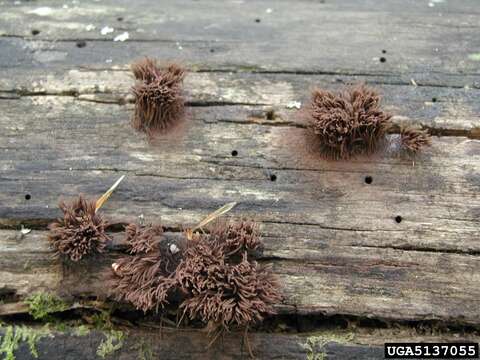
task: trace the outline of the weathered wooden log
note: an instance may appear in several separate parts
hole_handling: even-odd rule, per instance
[[[285,297],[271,321],[279,325],[269,334],[261,328],[249,334],[252,347],[258,358],[296,358],[363,359],[382,358],[384,341],[426,341],[479,340],[480,312],[480,150],[479,55],[473,51],[478,34],[476,2],[414,2],[296,1],[294,5],[287,1],[216,2],[87,0],[63,6],[53,0],[0,4],[0,272],[0,317],[18,326],[31,310],[26,301],[33,293],[52,293],[67,301],[70,315],[101,308],[109,297],[105,281],[113,261],[122,255],[122,225],[133,220],[161,221],[172,241],[182,236],[181,229],[191,225],[230,200],[240,203],[228,216],[253,218],[259,222],[266,247],[258,261],[271,263],[282,284]],[[375,155],[341,162],[325,161],[316,152],[296,108],[307,101],[313,86],[336,90],[350,82],[366,82],[379,88],[396,125],[411,124],[427,128],[435,135],[432,146],[414,158],[398,152],[396,128],[384,149]],[[144,55],[181,60],[190,71],[185,82],[188,115],[186,121],[173,131],[149,141],[129,125],[133,107],[129,93],[133,81],[127,64]],[[46,225],[60,215],[57,200],[83,193],[93,198],[101,195],[122,173],[128,176],[101,211],[113,224],[110,230],[115,241],[106,254],[74,264],[55,259],[47,241]],[[131,359],[144,355],[151,358],[247,358],[243,334],[233,333],[208,350],[206,333],[191,329],[163,330],[162,336],[144,325],[133,327],[112,358]],[[57,333],[38,340],[39,359],[94,358],[105,335],[94,332],[81,336]],[[32,357],[29,347],[22,342],[15,353],[18,360]],[[332,324],[334,335],[323,330],[338,316],[355,326]],[[126,31],[130,38],[124,42],[112,40]],[[113,26],[113,33],[101,34],[102,27]],[[298,325],[292,328],[282,323],[282,318]],[[5,326],[0,331],[3,340],[8,330]],[[307,328],[300,323],[311,318]],[[22,226],[33,231],[21,233]]]

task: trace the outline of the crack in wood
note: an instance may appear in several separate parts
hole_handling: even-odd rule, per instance
[[[476,250],[462,249],[463,250],[453,249],[441,249],[430,247],[418,245],[413,246],[397,246],[371,245],[363,244],[361,245],[351,244],[350,247],[361,248],[369,248],[388,249],[405,251],[414,252],[437,253],[457,254],[461,255],[465,255],[480,256],[480,251]]]

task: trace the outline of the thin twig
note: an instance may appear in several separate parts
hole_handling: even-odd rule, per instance
[[[125,175],[122,175],[112,186],[112,187],[105,192],[97,201],[96,203],[95,212],[97,212],[103,205],[108,199],[116,188],[125,177]]]

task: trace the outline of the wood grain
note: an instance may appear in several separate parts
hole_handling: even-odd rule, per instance
[[[461,338],[476,339],[480,318],[480,109],[479,101],[480,79],[478,7],[474,0],[434,2],[406,1],[296,1],[292,12],[292,1],[149,1],[101,0],[61,4],[52,0],[0,3],[0,281],[0,315],[15,319],[29,310],[24,301],[32,293],[50,291],[78,306],[85,299],[107,299],[105,280],[112,262],[123,253],[121,225],[142,218],[163,223],[172,242],[178,239],[184,229],[231,200],[240,203],[228,216],[253,218],[260,222],[265,248],[258,261],[271,263],[283,286],[285,295],[274,320],[312,318],[323,326],[335,317],[371,322],[370,332],[353,328],[354,338],[344,342],[332,341],[316,349],[330,359],[381,359],[383,341],[449,341]],[[434,135],[432,146],[414,158],[398,151],[398,134],[392,133],[378,155],[337,162],[322,160],[293,102],[306,103],[313,87],[337,90],[351,82],[366,82],[382,92],[385,109],[394,114],[393,123],[428,128]],[[133,109],[128,63],[144,55],[179,61],[190,70],[185,81],[187,119],[172,131],[149,140],[128,125]],[[53,258],[46,239],[46,225],[61,214],[56,205],[60,197],[70,197],[81,193],[97,198],[122,174],[128,175],[101,211],[112,222],[115,241],[106,254],[72,266]],[[166,358],[198,357],[235,359],[245,357],[239,334],[228,335],[221,346],[206,351],[204,334],[192,329],[166,333],[162,341],[138,325],[118,356],[123,359],[136,358],[138,342],[150,339],[155,352]],[[300,325],[293,332],[251,334],[258,358],[305,358],[307,333]],[[86,359],[94,358],[99,334],[77,337],[61,334],[40,341],[40,358],[56,359],[70,352]],[[443,328],[441,338],[422,338],[421,326],[438,323]],[[115,36],[128,31],[129,40],[114,43]],[[379,323],[394,324],[387,337]],[[28,348],[22,345],[17,355],[28,359]],[[400,326],[410,330],[407,336],[393,330]],[[107,25],[115,30],[102,36],[100,30]],[[34,229],[21,236],[21,226]]]

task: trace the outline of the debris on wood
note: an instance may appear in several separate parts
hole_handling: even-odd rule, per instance
[[[102,28],[100,32],[101,32],[101,35],[106,35],[110,33],[114,32],[114,28],[107,26],[106,26]]]
[[[95,212],[97,212],[101,207],[106,202],[113,192],[118,186],[125,177],[125,175],[122,175],[103,195],[96,201],[95,208]]]
[[[112,40],[115,42],[119,42],[117,41],[123,42],[129,39],[129,34],[128,32],[124,32],[124,33],[118,35]]]
[[[194,233],[192,232],[198,229],[201,229],[209,223],[214,220],[225,214],[231,210],[235,207],[237,203],[235,202],[230,202],[210,214],[206,217],[190,231],[188,231],[189,237],[189,239],[191,239],[190,235]]]
[[[287,103],[286,108],[289,109],[300,109],[301,107],[301,102],[297,101],[289,101],[291,102]]]
[[[31,229],[29,228],[25,228],[22,224],[21,226],[20,233],[22,236],[25,235],[29,234],[31,231]]]
[[[184,114],[184,99],[182,93],[182,85],[185,74],[185,70],[177,64],[171,64],[161,68],[154,59],[146,58],[133,64],[131,68],[137,82],[132,88],[135,99],[135,110],[132,122],[133,127],[137,130],[146,132],[151,135],[155,132],[163,131],[183,118]]]
[[[382,142],[389,127],[392,115],[382,110],[380,106],[380,96],[375,90],[363,85],[349,86],[343,91],[336,94],[332,92],[320,89],[314,89],[310,104],[305,108],[304,113],[307,118],[309,128],[319,140],[321,153],[331,159],[346,159],[359,154],[372,154]]]

